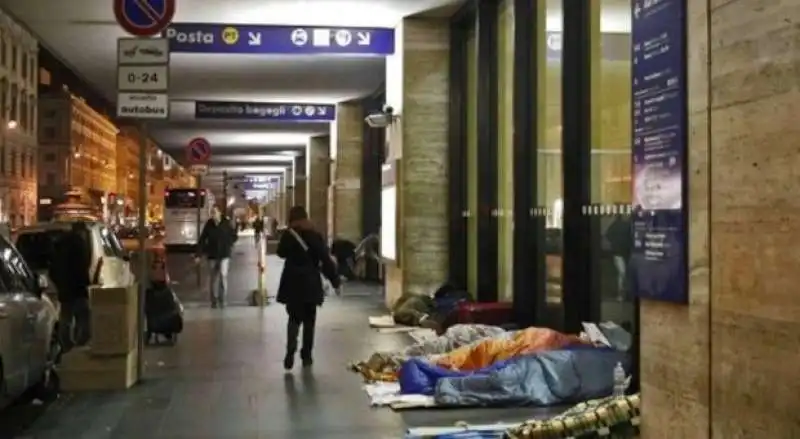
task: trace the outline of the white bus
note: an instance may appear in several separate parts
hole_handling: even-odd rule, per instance
[[[210,217],[212,208],[215,202],[213,194],[210,190],[191,188],[176,188],[165,191],[164,198],[164,247],[176,249],[180,248],[194,250],[197,245],[199,234],[203,226]],[[198,206],[200,213],[199,224],[198,228]]]

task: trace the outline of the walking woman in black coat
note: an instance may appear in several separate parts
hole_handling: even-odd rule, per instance
[[[311,366],[313,362],[312,356],[317,309],[324,301],[324,292],[321,275],[328,279],[334,288],[338,288],[339,280],[336,267],[322,235],[314,229],[313,224],[309,221],[307,211],[301,206],[293,206],[288,213],[289,227],[281,236],[277,251],[278,256],[285,260],[281,276],[277,298],[278,303],[284,304],[288,315],[286,351],[283,367],[287,370],[293,369],[299,333],[302,325],[302,347],[300,353],[303,367]]]

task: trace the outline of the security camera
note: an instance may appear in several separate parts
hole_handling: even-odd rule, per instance
[[[393,108],[390,106],[384,106],[382,111],[369,114],[365,118],[365,122],[372,128],[385,128],[393,123],[396,117],[393,113]]]

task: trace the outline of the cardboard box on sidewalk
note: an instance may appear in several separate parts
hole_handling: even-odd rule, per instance
[[[119,390],[125,390],[137,383],[137,353],[135,349],[123,355],[101,356],[93,354],[89,346],[75,349],[64,354],[59,372],[62,390],[69,392]]]
[[[91,350],[93,355],[125,355],[136,348],[137,340],[138,294],[137,285],[126,287],[105,288],[95,287],[91,288],[90,293],[91,323]]]

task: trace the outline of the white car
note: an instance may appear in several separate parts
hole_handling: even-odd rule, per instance
[[[91,262],[88,268],[91,284],[110,287],[131,286],[135,281],[128,254],[115,235],[103,222],[85,221],[89,236],[87,237],[91,250]],[[57,238],[72,229],[73,221],[54,221],[20,228],[16,234],[16,246],[33,270],[41,274],[46,274],[50,263],[50,253]]]
[[[37,398],[46,399],[56,395],[58,387],[56,376],[51,373],[61,351],[57,329],[57,311],[55,305],[44,293],[47,288],[47,282],[44,276],[36,276],[7,238],[0,236],[0,391],[0,408],[4,408],[17,399],[26,395]]]

